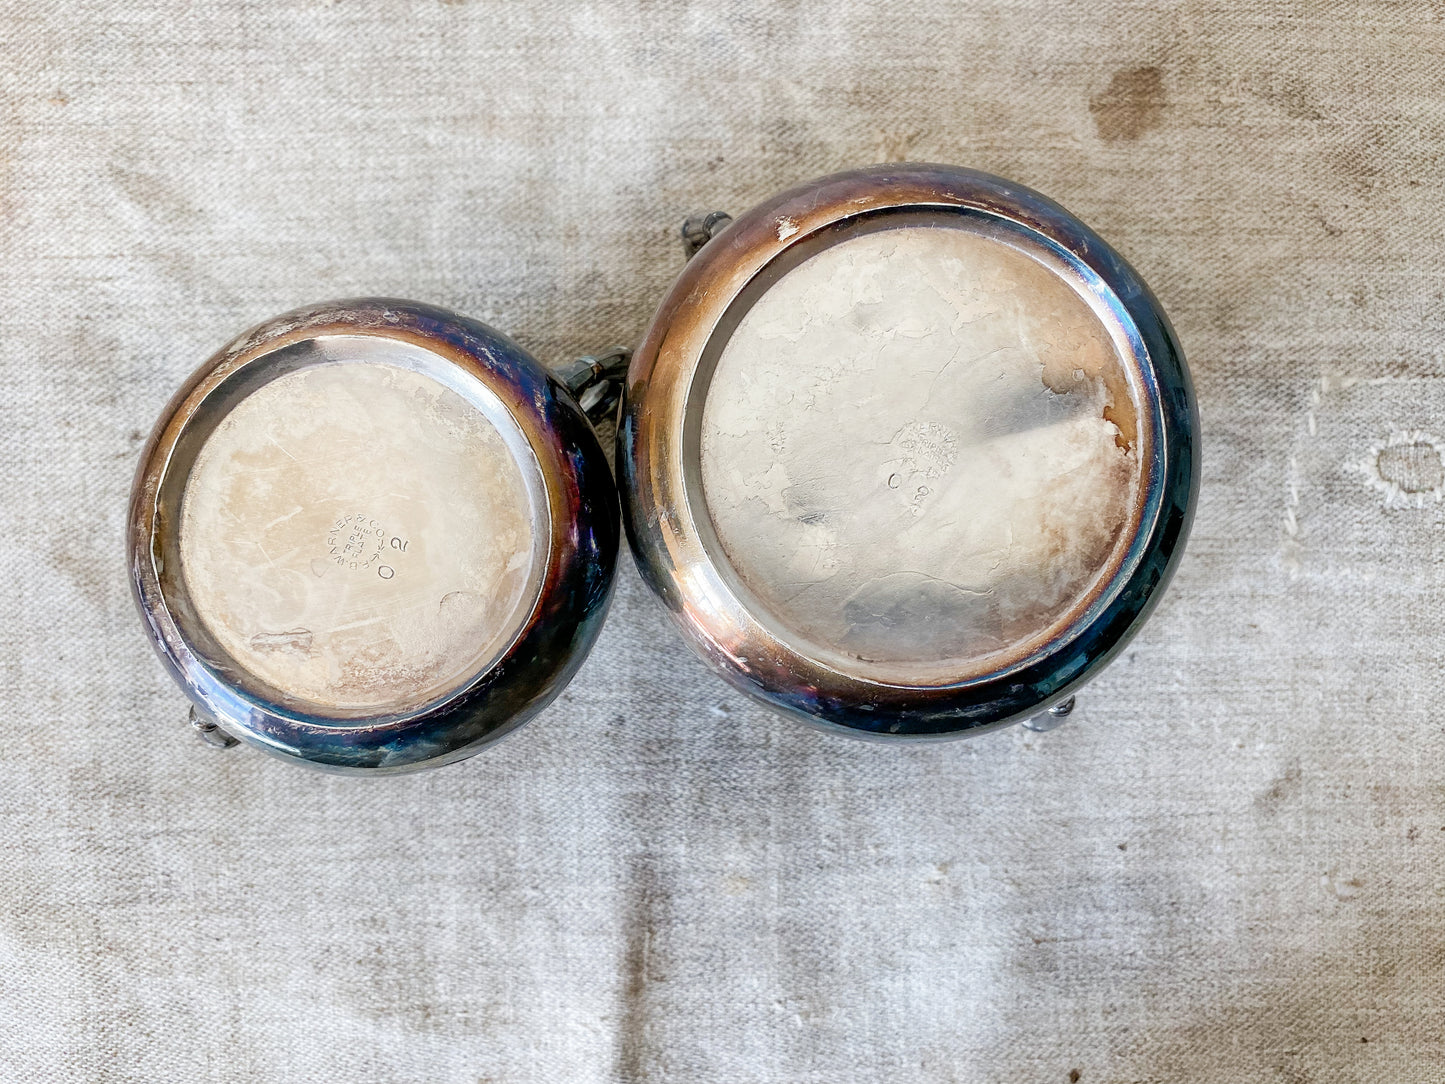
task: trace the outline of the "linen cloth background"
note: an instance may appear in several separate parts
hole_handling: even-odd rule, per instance
[[[1445,731],[1438,700],[1445,518],[1430,450],[1377,458],[1389,441],[1445,434],[1445,10],[1437,3],[873,2],[165,2],[0,4],[0,523],[0,674],[0,1078],[6,1081],[887,1082],[1445,1081]],[[130,607],[122,552],[123,507],[143,436],[182,377],[242,327],[306,301],[375,292],[432,301],[492,322],[548,361],[638,336],[680,264],[679,220],[701,208],[744,209],[782,188],[837,169],[902,158],[969,164],[1040,188],[1099,229],[1149,280],[1178,328],[1196,379],[1204,426],[1204,485],[1188,554],[1162,606],[1127,653],[1084,693],[1073,724],[1043,736],[1016,729],[950,746],[882,747],[821,735],[742,700],[695,661],[623,559],[612,617],[593,656],[562,699],[515,738],[458,767],[384,781],[326,777],[241,749],[220,754],[199,744]]]

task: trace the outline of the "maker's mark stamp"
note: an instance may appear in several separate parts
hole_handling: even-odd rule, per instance
[[[351,513],[340,516],[332,525],[327,534],[328,557],[337,565],[353,570],[368,570],[374,568],[380,579],[391,580],[396,574],[395,566],[382,562],[382,555],[390,549],[387,559],[391,561],[408,550],[409,541],[399,536],[391,535],[377,519],[363,513]]]

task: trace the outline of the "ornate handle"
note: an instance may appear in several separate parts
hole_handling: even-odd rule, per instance
[[[632,350],[619,346],[614,346],[601,353],[582,357],[555,367],[554,372],[574,395],[593,424],[599,423],[614,409],[619,400]]]

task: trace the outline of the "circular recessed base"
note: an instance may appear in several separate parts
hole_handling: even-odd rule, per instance
[[[181,502],[179,549],[182,579],[191,607],[235,666],[290,702],[320,714],[401,712],[429,703],[485,669],[522,629],[540,588],[550,534],[543,486],[526,440],[492,393],[456,372],[447,360],[410,342],[365,336],[330,336],[294,344],[257,364],[278,374],[227,406],[190,468]]]
[[[1065,267],[1026,239],[956,215],[917,225],[915,215],[878,217],[832,235],[758,294],[731,332],[716,336],[717,364],[693,397],[701,402],[699,464],[706,511],[740,589],[758,601],[758,615],[804,654],[847,672],[894,684],[952,683],[985,675],[1023,658],[1076,619],[1121,559],[1137,515],[1149,430],[1139,426],[1138,385],[1125,352]]]

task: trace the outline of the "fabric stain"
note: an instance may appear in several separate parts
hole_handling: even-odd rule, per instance
[[[1271,783],[1269,787],[1256,798],[1255,803],[1256,808],[1266,811],[1273,811],[1298,795],[1302,788],[1302,770],[1297,759],[1289,765],[1284,772]]]
[[[1108,142],[1134,141],[1161,124],[1165,103],[1165,93],[1162,70],[1154,65],[1121,70],[1115,73],[1106,89],[1090,101],[1089,108],[1101,138]]]

